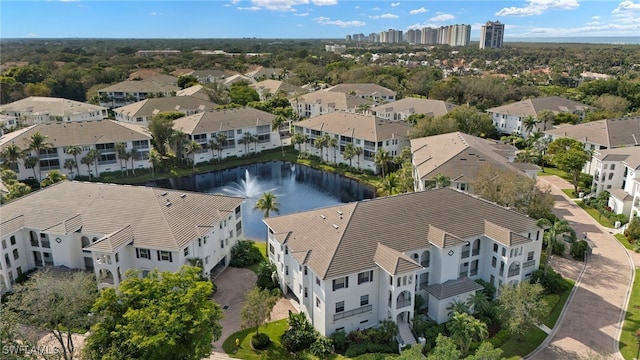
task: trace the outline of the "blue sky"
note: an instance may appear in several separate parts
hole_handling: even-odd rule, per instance
[[[151,1],[141,0],[119,1],[66,0],[60,1],[0,1],[0,38],[64,38],[73,37],[96,38],[237,38],[246,37],[269,38],[344,38],[345,34],[379,32],[391,28],[403,30],[428,26],[434,27],[462,23],[472,25],[472,39],[478,39],[480,26],[488,20],[498,20],[506,24],[505,38],[513,37],[520,38],[600,36],[640,36],[640,0],[575,0],[413,1],[277,0],[172,1]]]

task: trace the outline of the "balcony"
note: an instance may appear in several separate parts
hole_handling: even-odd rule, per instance
[[[368,312],[372,310],[372,305],[366,305],[352,310],[340,312],[333,315],[333,320],[335,321],[354,316]]]
[[[397,301],[396,308],[396,309],[400,309],[411,305],[411,299],[400,299]]]

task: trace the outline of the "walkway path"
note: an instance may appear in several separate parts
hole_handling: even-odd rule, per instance
[[[589,257],[584,273],[563,316],[552,330],[552,334],[538,351],[526,358],[538,360],[593,358],[595,353],[606,359],[621,359],[618,343],[628,296],[633,275],[633,263],[625,248],[609,233],[610,229],[603,228],[560,190],[572,187],[569,183],[555,176],[539,177],[539,185],[550,186],[555,199],[554,212],[569,223],[579,235],[586,233],[593,246],[593,253]],[[572,275],[575,276],[575,269],[571,269]]]

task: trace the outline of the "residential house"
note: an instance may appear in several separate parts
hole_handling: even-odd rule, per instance
[[[524,215],[454,189],[444,188],[339,205],[264,219],[268,227],[268,258],[276,267],[276,273],[283,292],[291,297],[297,310],[306,314],[315,328],[325,337],[341,329],[346,332],[376,326],[381,320],[389,319],[399,324],[400,334],[407,334],[415,314],[414,304],[417,294],[426,300],[423,310],[439,324],[448,320],[448,306],[455,301],[465,301],[482,287],[473,280],[484,280],[499,288],[503,285],[527,281],[540,264],[543,230],[536,226],[536,221]],[[402,342],[410,344],[412,335],[403,336]]]
[[[424,99],[416,98],[404,98],[393,102],[373,107],[369,110],[372,114],[385,119],[397,121],[406,121],[409,116],[417,114],[423,114],[430,117],[437,117],[445,115],[456,107],[456,105],[439,100]]]
[[[394,122],[369,115],[341,112],[334,112],[314,117],[294,123],[294,132],[303,134],[308,136],[308,142],[305,146],[306,150],[317,156],[323,154],[326,161],[345,164],[353,164],[362,169],[368,169],[376,173],[378,172],[375,162],[376,152],[380,149],[387,151],[391,157],[399,155],[403,148],[410,145],[408,135],[411,127],[401,122]],[[337,140],[336,148],[328,148],[318,149],[313,146],[315,139],[325,134]],[[350,161],[344,158],[343,154],[347,144],[362,148],[362,155],[354,158]]]
[[[244,74],[246,77],[250,78],[253,82],[257,82],[268,79],[280,80],[287,79],[290,74],[287,69],[281,68],[272,68],[259,66],[254,69]]]
[[[451,181],[451,187],[473,193],[473,185],[483,167],[491,166],[497,169],[503,169],[515,171],[525,176],[535,178],[540,168],[533,164],[515,162],[518,150],[515,146],[488,139],[481,138],[459,132],[449,133],[415,139],[411,139],[411,147],[414,178],[416,191],[422,191],[428,189],[434,185],[434,178],[440,174],[448,177]]]
[[[174,120],[174,129],[184,132],[190,140],[194,140],[201,144],[202,149],[195,157],[196,163],[209,161],[220,156],[224,158],[231,156],[242,156],[252,153],[275,148],[280,146],[279,132],[272,130],[272,125],[275,115],[256,109],[248,107],[240,108],[223,109],[199,113]],[[221,145],[220,152],[209,147],[209,141],[216,140],[218,134],[225,134],[226,140]],[[247,134],[254,136],[255,142],[245,143]]]
[[[330,92],[326,90],[319,90],[302,95],[296,95],[290,100],[292,107],[297,113],[300,118],[310,118],[338,111],[351,113],[360,112],[375,105],[371,99],[365,99],[344,93],[336,92]]]
[[[175,96],[171,97],[167,97],[146,99],[126,106],[114,109],[115,119],[120,122],[135,123],[140,125],[147,126],[150,119],[160,112],[180,112],[188,116],[194,114],[206,111],[212,110],[218,107],[215,103],[192,96]]]
[[[232,86],[235,83],[242,82],[252,84],[250,83],[255,83],[255,80],[244,75],[240,74],[236,74],[227,77],[218,81],[220,83],[227,88]]]
[[[104,107],[61,98],[33,96],[0,106],[0,113],[12,117],[16,118],[26,125],[93,120],[100,120],[108,117],[107,109]]]
[[[180,90],[176,92],[176,96],[189,96],[197,98],[201,100],[211,101],[208,93],[206,88],[204,86],[200,85],[193,85],[193,86]]]
[[[56,267],[87,270],[95,273],[99,288],[118,287],[128,269],[138,269],[144,277],[150,270],[177,271],[181,266],[199,262],[205,276],[213,275],[228,266],[232,248],[242,234],[241,198],[201,193],[187,192],[148,187],[82,182],[63,181],[0,206],[2,217],[0,225],[0,294],[10,290],[19,276],[33,269]]]
[[[35,125],[6,134],[0,138],[0,151],[9,144],[14,144],[23,149],[28,148],[28,139],[37,132],[46,137],[52,147],[39,153],[40,162],[36,169],[26,168],[24,162],[20,161],[19,166],[12,169],[17,173],[19,179],[26,179],[35,177],[39,180],[46,176],[49,171],[58,170],[72,178],[78,175],[86,176],[97,175],[106,171],[121,171],[125,166],[116,152],[115,144],[124,143],[127,151],[135,153],[135,157],[127,161],[127,168],[145,168],[149,167],[148,157],[151,146],[151,133],[144,127],[134,124],[121,123],[110,120],[44,124]],[[77,157],[78,166],[71,169],[64,169],[66,159],[74,159],[73,155],[66,153],[67,147],[78,144],[83,150]],[[92,149],[99,150],[100,156],[94,163],[89,166],[80,163],[82,158]]]
[[[0,114],[0,136],[4,135],[7,131],[12,131],[18,128],[19,124],[20,124],[16,116],[13,116]]]
[[[286,97],[290,97],[295,96],[299,94],[304,94],[308,92],[305,89],[283,81],[277,80],[267,79],[254,84],[249,85],[253,88],[258,92],[261,101],[264,101],[281,92]]]
[[[175,96],[176,92],[180,90],[177,84],[177,78],[169,75],[157,75],[141,80],[128,80],[109,86],[98,91],[98,95],[100,99],[100,105],[111,108],[115,108],[120,107],[149,98],[156,97],[164,97]]]
[[[547,130],[543,132],[553,140],[564,137],[568,137],[582,142],[586,151],[593,151],[603,149],[612,149],[614,148],[640,146],[640,116],[632,117],[600,120],[573,125],[566,125]],[[592,159],[585,165],[584,172],[594,175],[596,167],[595,167]],[[640,147],[636,150],[640,151]]]
[[[530,135],[524,125],[525,119],[531,117],[537,120],[542,111],[549,111],[554,114],[563,113],[570,113],[578,115],[580,119],[584,119],[585,111],[591,108],[585,104],[557,96],[544,97],[528,99],[505,105],[488,109],[487,111],[490,115],[498,132],[504,134],[509,134],[518,133],[525,137]],[[553,124],[552,122],[543,123],[539,121],[530,132],[543,131],[551,128]]]
[[[355,96],[364,99],[369,99],[377,103],[381,104],[395,101],[397,93],[394,91],[379,85],[370,83],[346,83],[344,84],[339,84],[326,89],[330,92],[339,92]]]
[[[621,147],[612,149],[595,149],[593,158],[595,171],[593,179],[592,189],[598,194],[607,190],[610,194],[608,205],[612,211],[618,214],[625,214],[632,218],[640,214],[640,147]]]
[[[238,74],[232,71],[226,70],[212,69],[207,70],[196,70],[191,72],[183,75],[189,75],[194,77],[201,83],[212,83],[217,81],[221,81],[230,76]]]

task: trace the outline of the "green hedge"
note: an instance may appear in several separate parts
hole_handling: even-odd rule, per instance
[[[345,353],[345,357],[355,357],[367,353],[381,353],[394,354],[398,353],[398,345],[395,341],[388,344],[378,344],[368,343],[354,344],[348,347]]]

